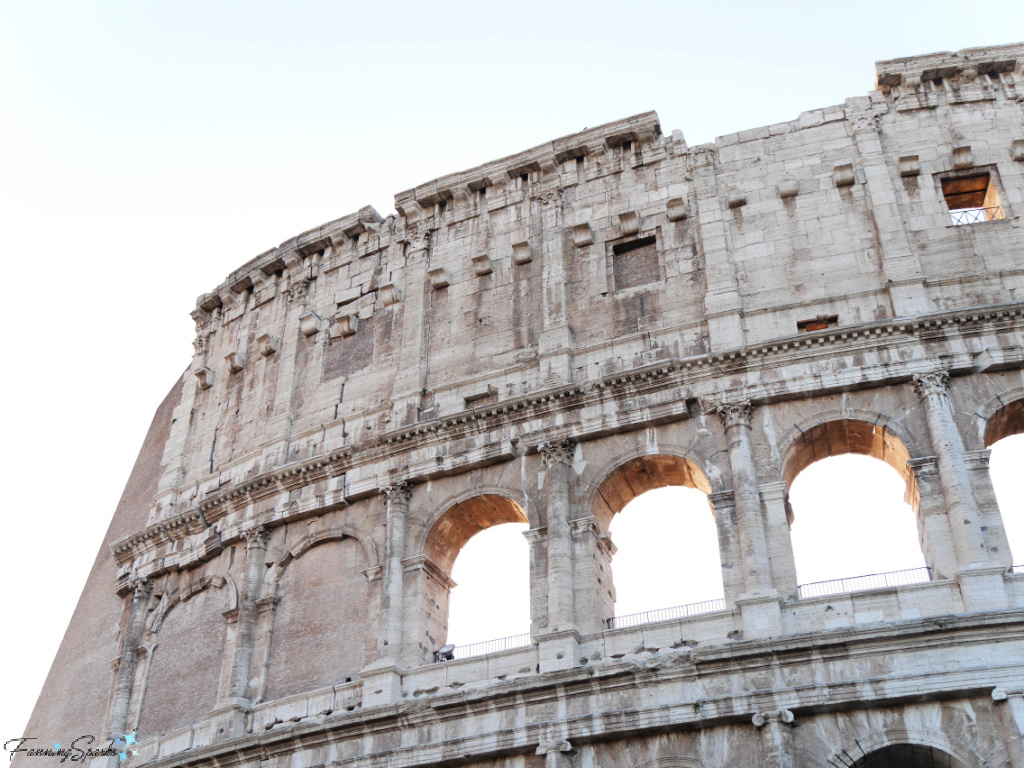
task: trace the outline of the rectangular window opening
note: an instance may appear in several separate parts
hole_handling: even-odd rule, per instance
[[[989,172],[941,179],[941,184],[943,193],[953,225],[958,226],[1007,218],[997,190]]]
[[[822,316],[816,318],[797,322],[797,328],[799,333],[805,333],[823,330],[829,328],[838,326],[838,316],[834,315],[830,316]]]

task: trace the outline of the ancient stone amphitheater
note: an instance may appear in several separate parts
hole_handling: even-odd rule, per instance
[[[137,733],[131,768],[408,768],[463,765],[484,768],[811,768],[998,768],[1024,765],[1024,573],[1015,571],[986,465],[992,442],[1024,429],[1024,44],[880,61],[870,94],[691,148],[652,112],[604,125],[400,193],[386,219],[369,207],[304,233],[246,263],[197,301],[195,358],[159,409],[27,730],[37,736]],[[798,587],[790,540],[788,490],[795,476],[818,459],[851,451],[884,460],[903,476],[928,570],[809,590]],[[657,621],[615,622],[610,521],[635,495],[670,484],[706,492],[717,526],[725,601],[666,612]],[[445,649],[452,564],[466,541],[488,526],[528,522],[530,634],[478,655]]]

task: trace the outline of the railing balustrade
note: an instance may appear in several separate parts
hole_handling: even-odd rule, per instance
[[[1015,565],[1011,566],[1011,572],[1017,574],[1024,574],[1024,564]]]
[[[958,226],[975,223],[982,223],[988,221],[1000,219],[1005,219],[1005,212],[1002,206],[973,208],[949,211],[953,225]]]
[[[649,611],[622,616],[617,616],[606,620],[606,626],[610,629],[630,627],[653,622],[663,621],[726,610],[726,604],[724,598],[719,598],[711,600]]]
[[[798,595],[800,599],[912,584],[927,582],[931,580],[931,572],[929,567],[922,567],[913,569],[873,574],[863,576],[831,580],[811,583],[798,586]]]
[[[506,637],[464,645],[454,645],[451,654],[451,659],[442,658],[440,651],[435,652],[435,662],[450,660],[459,660],[529,646],[532,641],[530,632]]]

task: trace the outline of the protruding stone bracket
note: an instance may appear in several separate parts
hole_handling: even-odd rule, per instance
[[[359,320],[357,314],[342,314],[336,318],[338,328],[340,336],[347,337],[355,334],[358,330]]]
[[[669,221],[679,221],[687,218],[687,202],[685,198],[681,197],[676,197],[668,200],[666,204],[666,213]]]
[[[919,156],[917,155],[909,155],[898,158],[898,168],[901,177],[910,177],[919,175],[921,170]]]
[[[448,287],[450,284],[449,274],[445,267],[437,267],[427,271],[427,273],[432,289],[437,290]]]
[[[1017,139],[1012,142],[1011,147],[1011,155],[1012,159],[1018,162],[1024,162],[1024,139]]]
[[[380,286],[379,293],[383,306],[390,306],[401,302],[401,293],[397,286],[393,283],[389,282]]]
[[[953,149],[952,154],[952,158],[953,168],[957,170],[967,169],[973,167],[975,163],[974,155],[971,146],[961,146]]]
[[[491,261],[488,254],[484,253],[472,258],[472,265],[475,273],[479,276],[490,274],[493,271]]]
[[[268,332],[264,332],[257,337],[256,343],[261,355],[265,357],[269,356],[277,352],[280,346],[280,339]]]
[[[228,364],[229,369],[231,373],[236,373],[241,371],[245,368],[247,361],[247,356],[239,351],[234,351],[225,356],[225,360]]]
[[[513,244],[513,260],[515,264],[521,265],[529,263],[533,260],[533,256],[532,249],[528,241],[524,241]]]
[[[836,187],[840,188],[854,185],[856,178],[854,168],[852,164],[835,165],[833,172],[833,182]]]
[[[727,206],[731,209],[735,209],[747,205],[747,198],[744,192],[737,190],[731,190],[727,196]]]
[[[574,243],[576,247],[584,247],[593,244],[594,240],[593,232],[589,223],[582,223],[573,227],[573,233]]]
[[[301,333],[307,337],[317,334],[322,329],[322,320],[316,312],[311,311],[304,314],[299,317],[299,328]]]
[[[634,211],[629,211],[618,215],[621,234],[625,236],[638,234],[640,228],[640,217],[638,213]]]
[[[778,194],[780,198],[785,199],[794,197],[799,194],[799,186],[797,181],[793,179],[788,178],[781,180],[778,186]]]
[[[215,381],[215,371],[207,367],[201,367],[195,374],[200,390],[206,390],[212,387]]]

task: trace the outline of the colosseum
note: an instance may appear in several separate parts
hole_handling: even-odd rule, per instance
[[[693,147],[648,111],[399,192],[387,218],[369,206],[301,234],[248,261],[196,301],[194,359],[159,407],[27,730],[42,739],[78,732],[139,741],[81,762],[159,768],[732,768],[1010,768],[1024,763],[1024,566],[1015,569],[988,471],[989,446],[1024,429],[1024,43],[882,61],[869,94]],[[846,452],[875,456],[901,474],[927,569],[808,590],[796,580],[788,493],[795,476],[816,461]],[[662,486],[687,486],[706,493],[717,531],[724,600],[616,622],[610,521],[633,497]],[[508,522],[528,523],[530,634],[495,647],[453,650],[447,634],[452,562],[475,533]],[[15,753],[16,768],[34,765],[29,753]]]

